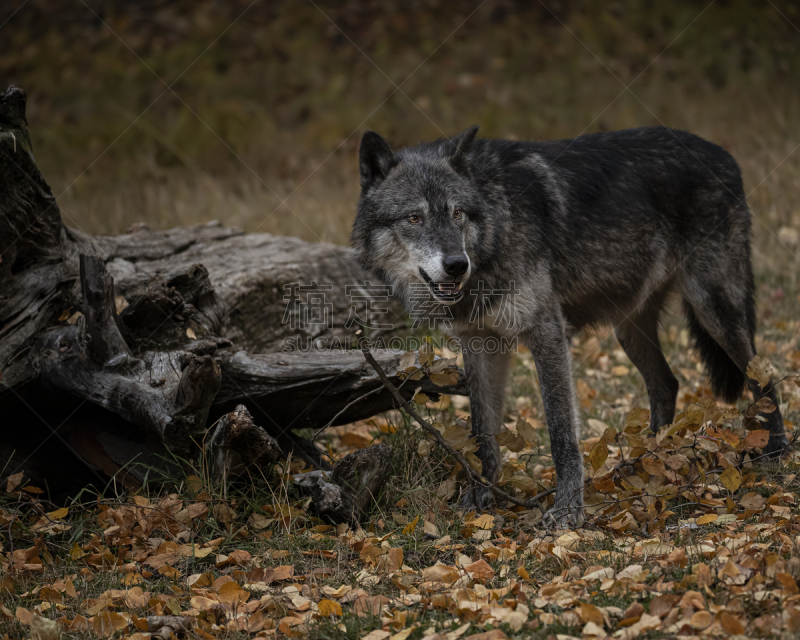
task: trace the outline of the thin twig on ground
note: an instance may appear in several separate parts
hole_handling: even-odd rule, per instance
[[[356,404],[377,393],[384,390],[384,386],[380,386],[356,398],[350,402],[342,409],[325,425],[315,432],[311,440],[312,447],[314,446],[317,437],[330,427],[332,426],[335,421],[349,409]],[[398,389],[402,389],[406,382],[411,379],[409,375],[401,384]],[[414,375],[419,369],[410,375]]]

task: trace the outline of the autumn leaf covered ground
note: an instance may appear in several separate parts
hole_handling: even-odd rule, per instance
[[[584,421],[588,522],[580,531],[544,531],[536,509],[464,514],[454,509],[463,473],[401,412],[330,430],[321,441],[333,459],[378,441],[395,447],[391,476],[360,530],[320,522],[290,477],[304,468],[294,459],[278,466],[272,476],[229,485],[228,499],[201,462],[177,477],[157,478],[135,495],[112,485],[88,487],[66,504],[50,503],[54,487],[33,487],[14,475],[0,490],[0,634],[10,638],[99,638],[145,637],[147,615],[183,615],[194,620],[190,638],[313,637],[386,639],[535,637],[797,637],[800,632],[800,468],[796,452],[779,463],[758,459],[763,436],[745,395],[736,406],[716,404],[678,316],[667,318],[661,333],[666,356],[681,384],[675,427],[647,440],[645,384],[608,329],[580,334],[573,343],[577,388]],[[346,243],[357,190],[357,133],[367,126],[387,134],[397,145],[428,139],[480,122],[484,136],[551,138],[660,122],[696,132],[727,147],[741,164],[754,221],[754,256],[758,294],[758,351],[781,379],[800,371],[798,136],[799,19],[792,4],[732,3],[558,3],[551,14],[488,2],[472,17],[422,2],[417,13],[324,4],[264,3],[239,16],[249,3],[197,2],[187,14],[178,3],[155,3],[145,20],[109,1],[102,25],[82,3],[56,2],[49,14],[34,0],[2,28],[0,72],[29,92],[29,121],[38,162],[54,188],[67,223],[92,232],[120,232],[139,220],[159,228],[214,218],[246,228]],[[536,375],[529,353],[519,353],[509,382],[506,415],[504,488],[527,497],[555,483]],[[421,409],[463,452],[472,448],[463,426],[470,407],[462,398],[446,398]],[[800,421],[800,387],[789,378],[780,385],[780,407],[791,437]]]
[[[64,508],[48,502],[48,487],[29,487],[12,476],[0,503],[1,548],[0,631],[10,638],[31,637],[47,618],[68,638],[145,637],[148,615],[179,615],[193,618],[192,638],[306,637],[383,639],[534,637],[796,637],[800,630],[800,528],[798,502],[800,458],[796,452],[781,462],[757,460],[766,438],[745,396],[736,407],[715,404],[678,321],[666,325],[662,335],[670,360],[681,381],[678,417],[658,438],[647,437],[646,396],[640,379],[610,334],[584,334],[574,341],[579,397],[586,421],[584,446],[587,476],[588,523],[577,531],[544,531],[539,509],[502,508],[483,514],[458,512],[454,506],[463,475],[411,420],[397,412],[330,431],[323,442],[334,459],[379,440],[395,446],[392,475],[361,529],[330,525],[315,518],[308,499],[288,479],[304,466],[291,460],[277,467],[272,478],[254,478],[230,486],[227,502],[203,465],[133,495],[112,486],[89,488]],[[552,486],[555,481],[531,357],[520,352],[512,375],[506,420],[504,486],[522,497]],[[777,377],[796,377],[800,355],[797,344],[799,299],[761,288],[772,304],[761,306],[759,350],[769,359]],[[421,407],[451,444],[467,452],[472,447],[462,423],[469,411],[465,399],[446,397]],[[800,415],[800,386],[788,378],[781,386],[781,408],[791,435]],[[770,367],[765,360],[753,364],[754,376]]]

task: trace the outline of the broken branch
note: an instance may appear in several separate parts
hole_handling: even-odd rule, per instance
[[[521,500],[503,491],[490,483],[476,472],[462,455],[450,446],[438,431],[432,426],[402,397],[397,388],[393,385],[384,371],[372,355],[367,340],[362,340],[361,349],[365,359],[375,371],[384,386],[399,404],[410,415],[429,433],[433,436],[437,443],[445,449],[465,470],[473,482],[489,489],[498,497],[522,507],[529,508],[537,506],[544,512],[541,500],[556,492],[554,488],[541,492],[529,500]]]

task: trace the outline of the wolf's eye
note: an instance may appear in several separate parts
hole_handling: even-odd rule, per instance
[[[463,209],[459,208],[456,208],[453,213],[453,217],[457,220],[461,219],[464,213]]]
[[[415,213],[413,213],[408,216],[408,221],[412,224],[418,224],[421,220],[420,216]]]

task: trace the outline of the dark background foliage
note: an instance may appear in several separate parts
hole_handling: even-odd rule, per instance
[[[156,229],[214,218],[246,228],[345,243],[357,196],[356,159],[359,137],[367,129],[376,129],[398,146],[453,133],[478,122],[482,135],[515,138],[564,138],[591,131],[660,124],[691,130],[728,148],[742,164],[753,210],[765,225],[755,224],[760,248],[768,247],[783,226],[798,224],[797,183],[800,100],[800,15],[796,3],[735,1],[625,2],[558,1],[520,2],[497,0],[452,3],[430,0],[379,2],[96,0],[33,0],[4,4],[0,14],[0,76],[29,92],[29,116],[37,159],[58,197],[68,223],[90,232],[117,233],[142,220]]]

